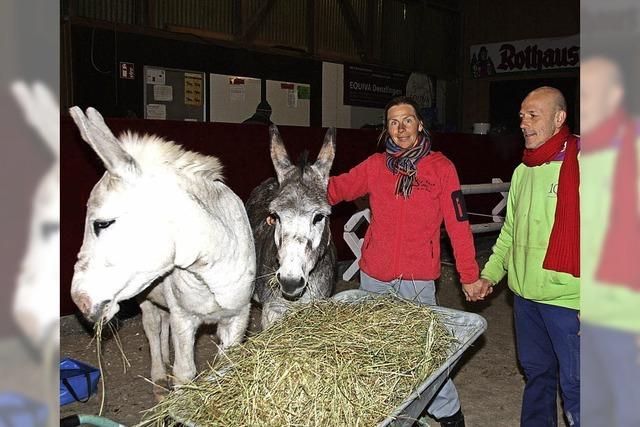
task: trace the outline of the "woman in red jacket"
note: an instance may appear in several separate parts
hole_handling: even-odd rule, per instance
[[[391,100],[385,108],[385,127],[379,140],[386,143],[386,152],[374,154],[346,173],[329,179],[328,198],[331,205],[368,195],[371,212],[371,222],[365,235],[360,263],[360,289],[378,293],[395,293],[401,297],[436,306],[434,280],[440,276],[440,230],[443,220],[452,244],[456,264],[467,300],[475,301],[483,298],[491,292],[479,279],[479,269],[475,259],[475,249],[455,166],[443,154],[431,151],[431,139],[425,128],[416,103],[409,97],[398,97]],[[465,426],[456,388],[449,379],[426,410],[444,426]]]

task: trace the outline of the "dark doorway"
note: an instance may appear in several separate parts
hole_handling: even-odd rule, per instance
[[[577,133],[579,132],[579,121],[576,115],[576,108],[579,104],[578,94],[579,90],[579,77],[569,77],[567,78],[548,78],[519,80],[497,81],[490,83],[490,119],[492,132],[503,134],[519,134],[519,112],[521,102],[531,90],[541,86],[551,86],[560,90],[565,96],[567,103],[568,115],[567,122],[571,131]]]

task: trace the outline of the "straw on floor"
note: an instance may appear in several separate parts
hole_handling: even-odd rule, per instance
[[[192,382],[169,394],[167,398],[147,413],[141,425],[160,425],[170,417],[169,425],[180,420],[199,427],[214,426],[372,426],[385,418],[422,382],[445,361],[454,338],[429,308],[391,297],[381,297],[359,303],[348,303],[333,301],[319,301],[294,308],[279,323],[247,340],[244,344],[230,349],[223,355],[217,356],[210,368]]]

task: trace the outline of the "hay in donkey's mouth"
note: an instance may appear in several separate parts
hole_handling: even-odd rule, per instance
[[[455,340],[430,308],[390,297],[381,297],[358,303],[346,303],[329,300],[315,302],[295,307],[280,321],[267,330],[249,339],[242,345],[229,349],[226,354],[217,356],[210,368],[190,384],[182,386],[146,414],[142,425],[158,424],[170,417],[200,426],[371,426],[384,419],[423,381],[446,360],[450,346]]]

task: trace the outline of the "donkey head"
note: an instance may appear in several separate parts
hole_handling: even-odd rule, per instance
[[[48,149],[53,158],[53,164],[40,182],[33,198],[31,220],[27,250],[22,260],[12,307],[14,319],[29,342],[39,350],[44,345],[53,341],[59,345],[59,303],[60,219],[60,191],[59,172],[60,168],[59,103],[48,87],[38,82],[30,84],[20,81],[12,83],[12,91],[25,116],[27,121],[40,136],[39,140]]]
[[[172,206],[176,201],[171,202],[174,183],[159,171],[144,171],[108,128],[99,112],[92,108],[87,109],[86,115],[77,107],[72,107],[70,113],[80,131],[82,137],[100,157],[106,169],[105,173],[92,190],[87,206],[83,243],[75,265],[71,291],[72,299],[86,317],[94,322],[100,318],[108,321],[118,310],[118,302],[136,295],[173,267],[175,248],[172,236],[173,223],[168,216]]]
[[[327,199],[327,187],[330,169],[335,155],[335,129],[328,129],[316,162],[310,165],[303,160],[300,165],[292,165],[276,126],[270,126],[271,156],[279,185],[278,193],[269,205],[270,213],[269,221],[274,227],[274,238],[278,253],[279,268],[276,274],[283,296],[289,299],[296,299],[304,293],[310,274],[330,243],[330,232],[328,216],[331,212]]]

